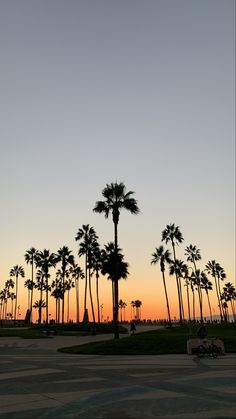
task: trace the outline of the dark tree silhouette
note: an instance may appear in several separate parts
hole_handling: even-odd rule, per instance
[[[106,219],[111,212],[114,225],[114,233],[115,255],[115,265],[114,288],[115,301],[114,318],[115,332],[114,336],[117,340],[119,338],[118,313],[118,303],[119,299],[118,282],[117,262],[118,234],[118,226],[120,214],[121,209],[125,209],[134,214],[138,214],[139,210],[136,199],[131,196],[135,193],[132,191],[126,192],[126,188],[123,182],[119,183],[115,182],[116,183],[106,184],[106,187],[102,190],[102,194],[105,200],[103,201],[97,201],[93,210],[95,212],[104,214]]]

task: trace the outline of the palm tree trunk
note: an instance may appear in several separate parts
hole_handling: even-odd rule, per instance
[[[212,324],[213,321],[212,316],[212,312],[210,302],[209,295],[207,289],[206,290],[206,291],[208,303],[210,314],[210,318]]]
[[[16,322],[16,316],[17,304],[18,290],[18,275],[16,275],[16,295],[15,304],[14,319]]]
[[[67,323],[69,323],[69,302],[70,290],[68,290],[67,301]]]
[[[88,269],[89,273],[89,289],[90,299],[92,312],[93,320],[94,326],[96,322],[95,320],[95,317],[94,308],[92,295],[91,282],[91,273],[90,268]]]
[[[32,266],[31,275],[32,285],[31,294],[30,309],[30,324],[32,321],[32,313],[33,301],[33,297],[34,281],[34,261],[32,258]]]
[[[118,290],[118,280],[117,263],[118,235],[117,226],[118,228],[118,222],[114,222],[114,232],[115,256],[115,267],[114,274],[115,272],[114,279],[114,326],[115,330],[114,333],[114,337],[115,339],[119,339],[119,329],[118,310],[119,293]]]
[[[166,302],[167,306],[167,310],[169,322],[169,326],[171,327],[172,326],[171,319],[169,304],[167,291],[166,287],[165,276],[164,272],[162,272],[163,282],[165,294]]]
[[[78,324],[80,319],[79,312],[79,279],[77,279],[75,280],[76,296],[76,314],[77,312],[76,317],[77,322]]]
[[[179,320],[181,325],[183,323],[182,316],[182,312],[181,301],[180,292],[178,276],[177,275],[175,271],[176,282],[177,286],[178,299],[179,303]],[[172,242],[172,246],[173,250],[174,259],[175,263],[176,261],[175,246],[173,240]]]
[[[87,253],[86,251],[85,258],[85,283],[84,300],[84,314],[83,321],[86,321],[87,303],[87,288],[88,276],[87,259]]]
[[[221,322],[223,322],[222,306],[221,305],[220,296],[218,288],[216,276],[214,276],[215,281],[216,291],[218,302],[218,304],[220,312]]]
[[[189,285],[187,281],[186,282],[186,286],[187,296],[188,312],[188,316],[189,322],[191,321],[190,306],[189,291]]]
[[[98,323],[100,323],[100,308],[99,297],[98,282],[99,276],[96,272],[96,291],[97,301],[98,317]]]

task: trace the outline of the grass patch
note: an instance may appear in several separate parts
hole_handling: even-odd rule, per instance
[[[196,337],[196,333],[199,326],[188,326],[188,325],[140,333],[119,339],[118,340],[114,339],[108,341],[89,343],[78,346],[66,347],[58,349],[59,352],[82,354],[115,355],[146,355],[169,354],[183,354],[187,353],[187,340]],[[224,325],[207,325],[208,337],[218,337],[224,341],[226,352],[236,352],[236,343],[235,324],[228,324]]]
[[[0,337],[20,337],[25,339],[29,339],[46,338],[50,336],[56,335],[67,336],[87,336],[93,334],[93,323],[88,324],[78,323],[80,324],[72,323],[70,324],[58,325],[54,325],[49,327],[50,333],[48,336],[46,333],[47,329],[45,325],[34,325],[30,327],[26,328],[18,327],[9,327],[11,328],[0,327]],[[113,324],[96,324],[96,334],[114,334],[114,328]],[[119,331],[121,334],[128,333],[127,327],[119,326]]]

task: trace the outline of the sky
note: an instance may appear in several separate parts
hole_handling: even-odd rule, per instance
[[[158,267],[150,264],[152,252],[161,244],[161,234],[167,224],[174,223],[180,227],[185,241],[177,248],[177,257],[185,259],[184,250],[191,243],[201,250],[202,259],[199,268],[203,269],[208,261],[214,259],[224,267],[228,281],[235,283],[235,2],[231,0],[52,0],[48,1],[14,0],[0,0],[0,53],[1,61],[0,84],[0,188],[1,192],[0,243],[0,290],[4,287],[11,267],[22,264],[26,272],[26,278],[30,278],[30,268],[25,264],[24,255],[29,248],[46,249],[55,252],[64,245],[71,249],[81,267],[85,262],[77,257],[78,247],[75,236],[82,224],[89,224],[95,228],[101,247],[113,240],[113,222],[92,211],[96,201],[102,199],[101,191],[108,184],[115,181],[124,182],[128,191],[134,191],[140,210],[139,216],[122,211],[119,226],[119,244],[129,265],[130,275],[126,281],[120,281],[120,298],[127,302],[127,317],[130,310],[130,300],[142,300],[142,317],[147,318],[165,317],[166,313],[162,280]],[[111,285],[105,277],[100,279],[100,289],[104,318],[111,317]],[[178,314],[175,280],[167,277],[167,286],[170,297],[173,316]],[[25,290],[21,281],[21,312],[26,312]]]

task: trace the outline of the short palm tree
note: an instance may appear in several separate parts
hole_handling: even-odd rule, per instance
[[[124,256],[121,252],[121,250],[118,246],[116,255],[115,251],[114,242],[109,242],[104,248],[101,252],[101,256],[102,264],[101,271],[102,275],[107,275],[108,279],[112,281],[112,299],[113,315],[113,319],[115,315],[114,313],[115,309],[115,295],[114,286],[115,270],[116,272],[118,281],[121,279],[125,279],[128,277],[129,273],[128,269],[129,265],[128,263],[124,261]]]
[[[31,283],[28,283],[29,287],[27,286],[30,291],[30,303],[28,309],[29,307],[30,313],[30,321],[32,321],[32,311],[33,299],[34,281],[34,268],[36,265],[36,259],[38,254],[38,250],[37,250],[33,247],[31,247],[25,254],[24,256],[26,263],[31,265]]]
[[[33,306],[34,308],[38,309],[38,324],[42,323],[41,322],[41,317],[42,309],[46,307],[47,307],[46,304],[47,303],[43,300],[40,299],[36,301]]]
[[[114,338],[119,339],[118,312],[119,291],[118,284],[117,259],[118,239],[118,226],[121,209],[125,209],[133,214],[137,214],[140,212],[136,200],[133,196],[134,192],[132,191],[126,192],[126,188],[123,182],[119,183],[115,182],[116,183],[106,184],[106,187],[102,191],[103,201],[97,201],[92,211],[96,212],[100,214],[103,213],[107,219],[111,212],[114,225],[114,234],[115,256],[115,265],[114,288],[114,294],[115,300],[114,315],[113,322],[114,320],[115,331]]]
[[[80,298],[80,292],[79,281],[80,279],[84,279],[85,276],[83,270],[77,265],[79,264],[75,264],[69,268],[71,275],[74,280],[75,284],[76,302],[76,320],[78,324],[80,321],[80,302],[79,304]]]
[[[66,291],[65,287],[65,283],[66,271],[68,266],[73,266],[74,262],[74,257],[71,252],[67,246],[63,246],[63,247],[59,249],[56,255],[54,255],[56,264],[56,263],[61,262],[61,266],[62,284],[63,295],[62,302],[62,324],[64,324],[64,320],[65,302],[65,291]]]
[[[25,273],[23,267],[18,265],[15,265],[10,271],[10,275],[11,277],[15,277],[15,287],[16,285],[15,294],[16,296],[15,301],[14,318],[15,321],[16,319],[17,304],[18,294],[18,278],[21,277],[25,277]]]
[[[206,271],[213,277],[215,281],[215,285],[218,302],[218,304],[220,312],[221,322],[223,322],[223,317],[222,302],[220,296],[221,295],[219,285],[219,279],[221,272],[222,269],[219,263],[218,263],[214,260],[210,260],[206,265]],[[225,273],[223,276],[223,280],[225,277]]]
[[[162,273],[162,277],[163,281],[165,295],[167,308],[167,312],[170,326],[172,325],[171,320],[170,310],[167,291],[165,277],[165,264],[167,263],[171,263],[171,254],[169,250],[165,250],[163,246],[162,245],[157,248],[156,248],[154,254],[153,252],[152,257],[151,264],[155,264],[160,263],[160,269]]]
[[[213,322],[211,306],[210,301],[209,295],[209,291],[211,291],[213,289],[212,282],[208,279],[206,275],[203,275],[201,279],[201,286],[205,291],[207,296],[208,304],[210,315],[210,319],[211,323]]]
[[[50,287],[48,281],[50,277],[50,276],[49,272],[50,268],[55,267],[57,262],[57,258],[55,254],[54,253],[50,253],[50,250],[46,249],[42,250],[44,251],[39,251],[36,258],[36,264],[37,268],[40,268],[42,276],[42,281],[44,278],[45,282],[43,286],[46,291],[46,324],[48,324],[48,315],[49,311],[48,304],[48,294],[50,290]]]
[[[166,244],[170,241],[172,248],[174,257],[174,261],[176,261],[176,253],[175,248],[176,244],[182,243],[184,239],[181,232],[179,227],[174,224],[170,224],[166,226],[166,227],[162,232],[162,239]],[[175,273],[176,279],[179,307],[179,317],[181,325],[183,321],[183,304],[182,299],[181,284],[179,279],[177,273]]]
[[[236,291],[234,285],[228,281],[223,288],[223,293],[222,291],[223,298],[226,302],[230,302],[234,322],[236,322],[235,305],[236,295]]]

